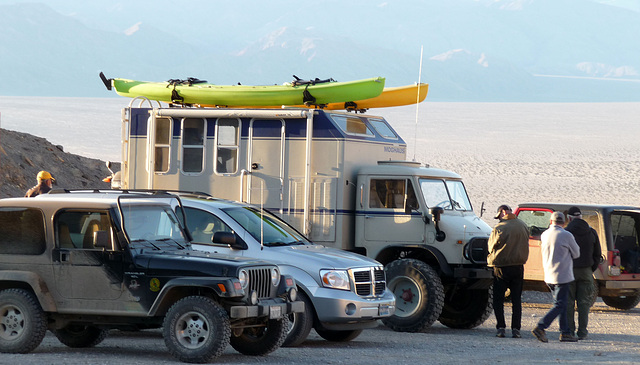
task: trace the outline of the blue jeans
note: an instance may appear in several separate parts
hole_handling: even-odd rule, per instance
[[[559,324],[561,333],[567,335],[571,333],[568,327],[567,314],[568,299],[570,283],[565,283],[563,284],[547,284],[551,290],[554,300],[554,305],[538,323],[538,327],[545,329],[549,327],[555,318],[559,316]]]

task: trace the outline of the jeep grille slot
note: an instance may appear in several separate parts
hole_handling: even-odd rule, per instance
[[[272,297],[271,292],[271,268],[258,268],[256,269],[248,269],[249,277],[249,293],[253,290],[257,291],[258,298],[268,298]]]
[[[356,293],[360,296],[366,297],[369,296],[382,295],[386,287],[385,276],[384,269],[380,268],[372,267],[371,268],[359,269],[355,269],[351,270],[355,286]]]

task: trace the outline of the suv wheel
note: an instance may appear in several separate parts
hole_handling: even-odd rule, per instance
[[[265,355],[274,351],[282,345],[287,335],[287,330],[289,326],[289,321],[286,315],[281,320],[274,319],[268,320],[266,326],[244,328],[243,332],[239,336],[231,338],[230,342],[232,347],[237,351],[243,354],[257,356]]]
[[[106,338],[108,334],[108,330],[98,328],[93,326],[77,325],[69,325],[61,329],[54,330],[53,332],[60,342],[68,347],[77,348],[87,348],[96,346]]]
[[[33,293],[23,289],[8,289],[0,292],[0,352],[7,353],[27,353],[35,349],[42,341],[46,333],[47,327],[47,321],[44,313]]]
[[[621,310],[629,310],[636,307],[640,301],[640,295],[633,295],[631,296],[602,296],[603,302],[609,306]]]
[[[190,296],[182,299],[175,303],[166,314],[163,325],[163,336],[167,347],[172,355],[181,361],[195,363],[205,363],[222,354],[229,342],[230,336],[230,326],[227,314],[221,306],[210,298],[199,296]]]
[[[388,287],[396,297],[396,310],[394,315],[383,319],[383,323],[395,331],[408,332],[420,332],[431,326],[440,315],[444,304],[444,289],[440,278],[435,270],[424,262],[414,259],[401,259],[392,262],[386,266],[386,275],[388,282]]]
[[[298,300],[304,302],[304,311],[300,313],[292,313],[288,316],[289,320],[289,324],[287,332],[287,336],[282,346],[285,347],[294,347],[299,345],[306,340],[313,326],[314,314],[312,301],[300,290],[298,290]]]

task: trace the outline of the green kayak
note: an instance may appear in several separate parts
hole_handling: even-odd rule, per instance
[[[150,99],[169,103],[192,104],[211,106],[251,106],[310,105],[321,105],[338,102],[345,102],[372,98],[381,94],[386,80],[381,77],[345,82],[338,82],[331,80],[318,80],[304,81],[297,78],[291,83],[280,85],[259,86],[239,85],[214,85],[198,79],[176,80],[170,80],[166,82],[147,82],[115,78],[107,79],[102,72],[100,77],[110,91],[113,87],[119,95],[132,98],[142,96]]]

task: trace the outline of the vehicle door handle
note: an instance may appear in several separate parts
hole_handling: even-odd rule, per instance
[[[68,252],[60,252],[60,261],[63,262],[68,262],[70,259],[70,253]]]

